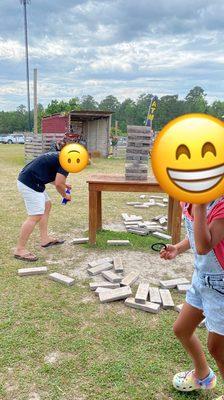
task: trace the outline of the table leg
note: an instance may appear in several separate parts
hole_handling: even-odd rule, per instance
[[[172,222],[173,210],[173,206],[174,200],[173,198],[169,196],[168,203],[168,223],[167,230],[169,234],[171,234],[172,228]]]
[[[175,244],[179,242],[180,241],[181,225],[181,219],[182,211],[179,202],[180,201],[174,200],[173,203],[172,223],[171,232],[172,240],[172,244]]]
[[[89,243],[91,244],[95,244],[96,242],[97,221],[97,192],[95,191],[89,191]]]
[[[97,193],[97,230],[101,230],[102,228],[102,197],[101,193],[103,192],[99,191]]]

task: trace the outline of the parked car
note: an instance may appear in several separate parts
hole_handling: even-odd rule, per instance
[[[6,135],[0,134],[0,143],[4,143],[4,142]]]
[[[25,142],[24,135],[17,135],[19,134],[15,135],[10,134],[5,136],[4,135],[2,142],[2,143],[7,144],[24,144]]]

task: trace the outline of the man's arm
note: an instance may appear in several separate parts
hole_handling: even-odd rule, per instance
[[[63,175],[59,173],[57,173],[56,176],[54,183],[57,191],[61,194],[62,197],[67,199],[68,201],[71,200],[71,196],[67,194],[66,193],[66,187],[67,189],[66,181],[66,177]]]
[[[202,255],[206,254],[214,248],[220,241],[224,239],[224,218],[217,219],[213,221],[208,225],[207,220],[206,204],[195,204],[194,207],[194,233],[196,249],[198,254]]]

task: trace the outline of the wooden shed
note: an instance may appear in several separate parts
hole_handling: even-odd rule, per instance
[[[61,133],[62,135],[69,132],[74,133],[82,137],[82,141],[86,143],[87,148],[90,153],[97,153],[103,157],[107,157],[109,153],[110,143],[110,133],[112,112],[104,111],[79,111],[75,110],[68,113],[55,114],[42,119],[42,132],[43,136],[50,134],[57,134]]]

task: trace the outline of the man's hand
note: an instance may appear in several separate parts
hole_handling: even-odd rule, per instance
[[[178,254],[178,250],[176,246],[174,245],[170,245],[169,243],[167,246],[166,244],[166,249],[162,249],[160,252],[160,258],[162,258],[166,260],[170,260],[175,258]]]
[[[71,201],[71,195],[67,194],[66,194],[65,198],[67,201]]]

